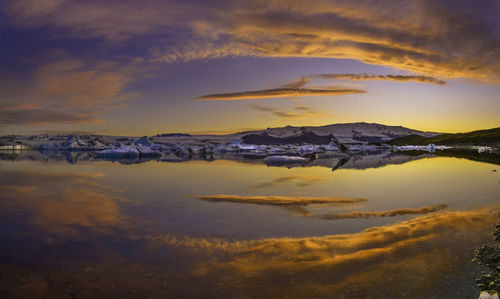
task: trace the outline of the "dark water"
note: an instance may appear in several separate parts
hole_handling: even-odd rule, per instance
[[[478,294],[473,281],[479,270],[471,261],[474,248],[490,240],[500,201],[500,175],[495,164],[427,154],[403,155],[388,153],[356,156],[339,164],[339,158],[322,157],[299,167],[269,167],[260,160],[229,157],[212,161],[194,160],[180,162],[156,161],[101,161],[93,159],[91,154],[3,153],[0,165],[0,298],[146,298],[185,297],[208,298],[218,297],[241,298],[470,298]],[[319,197],[334,200],[329,203],[276,204],[274,196],[284,196],[288,199]]]

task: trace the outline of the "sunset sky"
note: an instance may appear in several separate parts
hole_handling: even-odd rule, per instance
[[[459,132],[500,127],[500,2],[496,0],[359,0],[301,0],[172,1],[152,0],[135,1],[125,0],[5,0],[0,3],[0,134],[27,134],[65,132],[90,132],[109,135],[148,135],[177,132],[200,133],[224,133],[286,125],[322,125],[346,122],[375,122],[388,125],[399,125],[426,131]]]

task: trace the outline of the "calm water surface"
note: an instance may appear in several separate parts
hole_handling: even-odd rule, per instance
[[[490,240],[500,201],[500,172],[492,172],[498,165],[450,157],[427,156],[357,157],[332,172],[338,161],[323,160],[304,167],[269,167],[259,161],[217,159],[213,161],[194,160],[176,163],[154,161],[127,164],[107,161],[82,161],[71,164],[67,160],[11,158],[0,161],[0,298],[107,298],[182,297],[281,298],[286,297],[373,298],[471,298],[477,294],[473,280],[480,270],[471,261],[474,248]],[[270,196],[342,198],[344,203],[274,205]],[[233,199],[259,195],[259,203],[244,203]],[[218,200],[203,200],[202,196],[211,196]]]

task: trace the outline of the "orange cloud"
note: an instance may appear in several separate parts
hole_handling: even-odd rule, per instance
[[[264,204],[268,205],[287,206],[317,204],[322,204],[333,203],[340,204],[365,202],[367,199],[357,198],[335,197],[303,197],[281,196],[244,196],[234,195],[218,194],[216,195],[209,195],[197,197],[200,199],[208,201],[217,202],[249,203],[252,204]]]
[[[275,89],[259,90],[251,91],[228,93],[214,94],[206,95],[195,98],[195,100],[243,100],[254,99],[277,98],[286,97],[309,96],[334,96],[350,94],[354,94],[365,93],[365,90],[345,88],[328,89],[296,88],[277,88]]]
[[[0,125],[27,125],[50,124],[75,124],[98,123],[104,122],[105,121],[96,117],[97,112],[61,111],[50,109],[11,109],[9,110],[0,110]]]
[[[304,105],[299,105],[292,108],[296,111],[289,111],[283,110],[273,107],[256,104],[251,104],[251,107],[259,111],[268,112],[273,115],[283,118],[307,118],[316,117],[329,116],[330,114],[323,112],[319,112],[315,111],[308,106]]]
[[[104,110],[123,105],[124,101],[136,95],[124,91],[126,86],[135,76],[148,70],[148,68],[141,69],[134,65],[120,65],[111,61],[98,62],[90,65],[75,59],[64,59],[41,65],[25,78],[10,78],[0,89],[0,101],[4,102],[0,113],[0,125],[6,125],[61,124],[75,124],[103,122],[97,115]]]
[[[170,62],[177,60],[203,59],[230,56],[314,57],[355,59],[367,63],[384,65],[430,75],[471,78],[499,83],[499,61],[497,53],[499,38],[495,30],[498,8],[494,1],[482,3],[471,10],[468,2],[417,0],[412,2],[367,0],[356,4],[342,0],[325,1],[313,0],[308,2],[284,0],[251,0],[228,6],[224,2],[207,5],[153,0],[144,1],[139,4],[128,1],[116,2],[50,0],[43,3],[33,0],[6,1],[5,10],[7,24],[25,28],[48,27],[57,30],[61,34],[79,38],[101,38],[118,43],[145,35],[152,36],[148,59]],[[155,34],[161,35],[170,34],[167,44],[162,38],[154,39]]]

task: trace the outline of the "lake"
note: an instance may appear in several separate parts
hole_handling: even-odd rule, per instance
[[[401,154],[391,153],[359,154],[346,161],[330,157],[318,157],[306,165],[268,166],[261,159],[229,156],[205,159],[149,161],[107,161],[95,159],[88,153],[7,152],[0,155],[0,298],[163,298],[167,297],[292,298],[469,298],[479,295],[474,279],[482,270],[471,261],[475,247],[492,240],[492,225],[497,222],[500,203],[500,175],[498,161],[482,161],[424,153]]]

